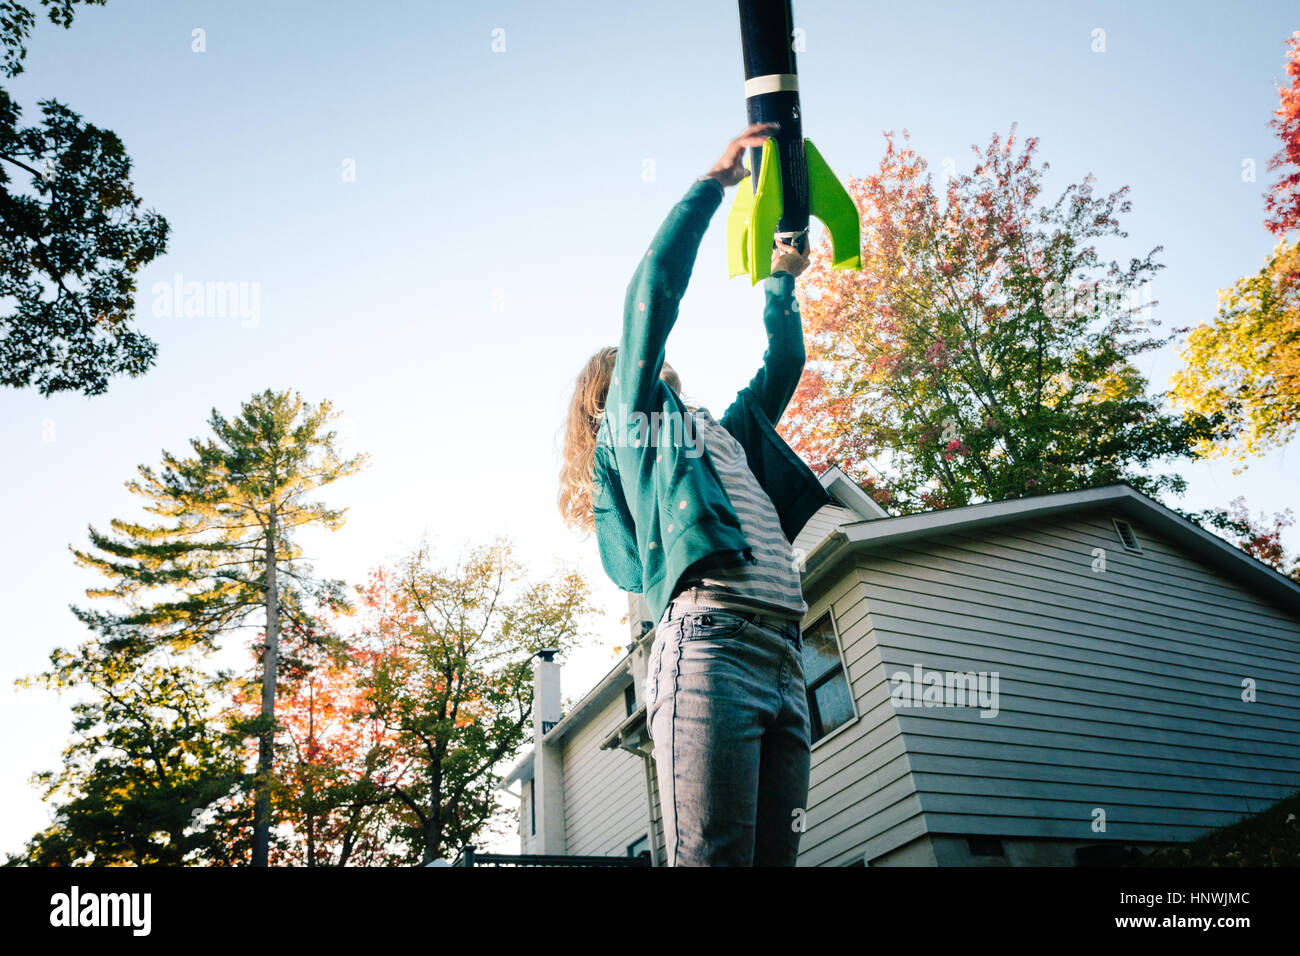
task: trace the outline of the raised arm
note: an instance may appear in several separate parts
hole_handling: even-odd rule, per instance
[[[722,201],[723,189],[717,181],[700,179],[692,183],[683,198],[673,206],[636,270],[626,291],[622,334],[606,403],[607,411],[618,407],[622,416],[634,411],[649,413],[663,406],[656,396],[669,333],[677,318],[680,299],[688,283],[701,238],[713,213]]]
[[[691,185],[683,198],[671,209],[633,275],[625,299],[622,336],[606,402],[607,409],[617,409],[621,416],[637,411],[647,414],[662,408],[660,373],[664,359],[667,337],[677,317],[680,300],[686,288],[702,236],[712,215],[722,201],[725,186],[734,185],[750,173],[743,166],[744,149],[761,145],[778,124],[753,124],[729,144],[711,170]]]
[[[796,276],[806,267],[807,259],[794,248],[778,242],[778,248],[773,252],[772,274],[764,280],[765,302],[763,317],[767,335],[767,344],[762,364],[748,385],[773,426],[778,422],[797,388],[806,361],[802,325],[794,290]],[[738,406],[734,401],[724,414],[723,422],[738,411]]]

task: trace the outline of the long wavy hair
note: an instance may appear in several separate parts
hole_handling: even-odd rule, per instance
[[[587,532],[594,530],[593,498],[594,458],[598,431],[618,350],[613,346],[600,349],[589,358],[577,376],[564,427],[563,446],[557,503],[564,522],[573,529]],[[681,378],[666,360],[659,376],[681,397]]]

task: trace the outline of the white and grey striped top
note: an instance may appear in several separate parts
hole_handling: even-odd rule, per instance
[[[714,592],[729,603],[738,604],[762,613],[801,619],[808,609],[803,597],[801,581],[792,547],[783,531],[774,505],[748,466],[744,450],[731,434],[713,418],[706,408],[691,409],[697,434],[704,439],[706,449],[722,481],[725,492],[740,521],[742,533],[751,546],[758,563],[708,568],[703,576],[686,571],[678,587],[698,587],[703,592]]]

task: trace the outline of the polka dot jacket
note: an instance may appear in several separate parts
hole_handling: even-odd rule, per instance
[[[622,590],[642,593],[655,621],[660,617],[683,571],[701,559],[738,556],[749,563],[756,560],[701,436],[694,431],[682,399],[660,378],[667,342],[705,229],[723,197],[717,182],[696,180],[670,212],[638,266],[626,293],[622,335],[599,430],[594,467],[594,509],[598,546],[605,571]],[[751,471],[774,505],[787,540],[793,540],[814,512],[832,500],[817,478],[774,429],[798,385],[805,358],[802,329],[792,274],[779,272],[764,280],[767,345],[760,368],[718,420],[744,450]]]

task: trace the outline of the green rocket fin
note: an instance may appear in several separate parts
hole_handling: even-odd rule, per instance
[[[747,180],[742,180],[728,215],[726,231],[726,241],[728,260],[729,278],[749,272],[749,258],[747,252],[748,232],[754,204],[753,189]]]
[[[764,144],[757,190],[741,185],[728,216],[727,239],[729,278],[748,273],[752,285],[770,275],[771,263],[770,249],[783,209],[779,158],[774,139],[768,138]],[[811,141],[805,138],[804,144],[809,180],[809,214],[822,222],[830,234],[832,242],[832,267],[836,269],[860,269],[860,224],[859,213],[850,196],[837,179]]]
[[[770,275],[771,264],[770,247],[782,210],[780,166],[775,141],[769,137],[764,144],[760,162],[760,170],[757,190],[743,188],[749,184],[742,182],[728,216],[727,238],[729,277],[748,273],[753,284]]]
[[[837,179],[811,141],[805,137],[804,144],[806,161],[809,178],[810,214],[820,220],[828,229],[832,242],[832,268],[837,269],[860,269],[860,224],[859,213],[850,196]]]

